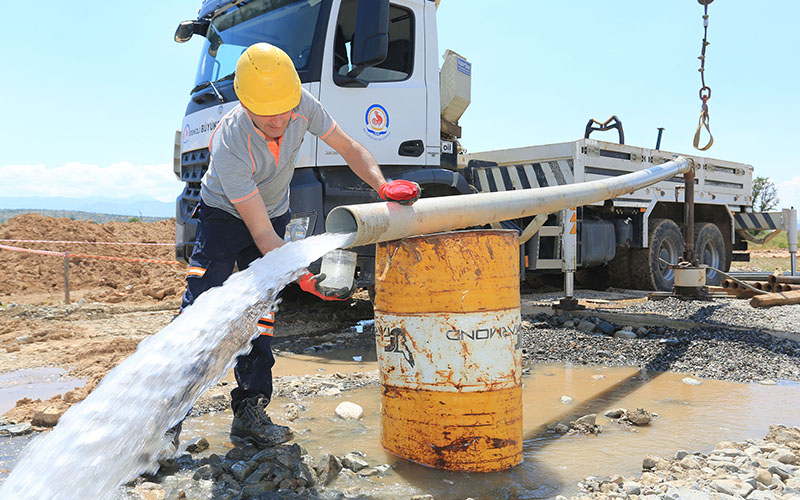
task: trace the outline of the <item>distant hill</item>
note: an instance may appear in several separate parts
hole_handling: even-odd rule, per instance
[[[66,218],[74,220],[84,220],[102,223],[113,221],[121,221],[125,222],[130,221],[154,222],[166,219],[170,217],[150,217],[99,213],[91,212],[68,210],[21,209],[0,209],[0,224],[4,223],[8,220],[18,215],[32,213],[55,218]]]
[[[174,217],[175,213],[175,202],[162,202],[154,199],[136,198],[72,198],[54,197],[50,198],[38,197],[10,197],[2,196],[0,200],[0,209],[20,209],[32,211],[43,210],[70,211],[104,214],[113,214],[125,216],[165,218]]]

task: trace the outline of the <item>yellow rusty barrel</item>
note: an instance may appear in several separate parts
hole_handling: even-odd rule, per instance
[[[476,230],[435,234],[378,244],[376,255],[375,323],[382,390],[382,445],[387,452],[420,464],[447,470],[496,471],[510,468],[522,462],[522,426],[519,270],[518,232],[499,230]]]

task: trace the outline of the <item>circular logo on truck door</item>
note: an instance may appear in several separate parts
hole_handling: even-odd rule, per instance
[[[365,116],[366,125],[365,130],[370,138],[377,140],[385,139],[388,135],[389,131],[389,117],[388,113],[384,107],[378,104],[374,104],[367,109]]]

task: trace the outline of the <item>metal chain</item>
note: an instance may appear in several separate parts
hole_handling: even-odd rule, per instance
[[[710,87],[706,85],[704,76],[706,56],[706,49],[709,44],[707,40],[708,22],[708,5],[714,0],[698,0],[699,3],[704,6],[703,22],[704,32],[704,36],[702,42],[701,54],[698,58],[702,62],[699,69],[701,80],[701,87],[699,91],[699,96],[702,103],[700,116],[693,143],[695,148],[702,151],[709,149],[713,143],[713,138],[709,126],[709,120],[708,107],[707,103],[711,96],[711,91]],[[703,127],[707,130],[709,137],[708,143],[702,147],[699,146],[700,134]]]

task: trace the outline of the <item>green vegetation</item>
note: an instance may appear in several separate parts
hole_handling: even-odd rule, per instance
[[[779,234],[765,244],[759,245],[752,243],[748,243],[749,248],[750,250],[773,249],[788,249],[788,235],[786,231],[781,231]],[[756,237],[762,237],[770,233],[767,231],[759,231],[754,233]]]

